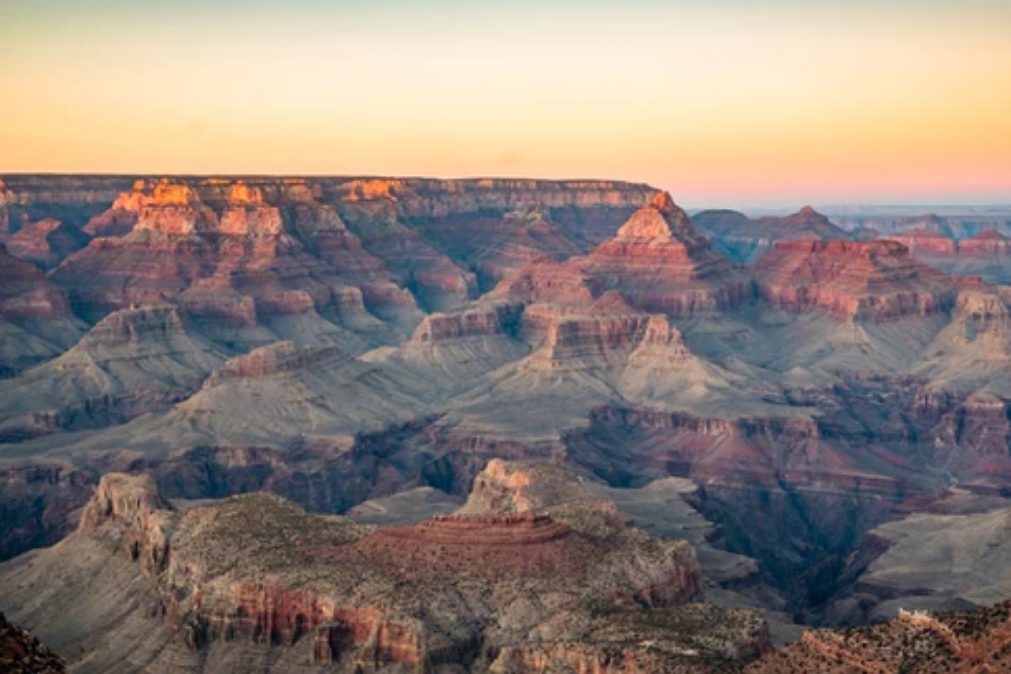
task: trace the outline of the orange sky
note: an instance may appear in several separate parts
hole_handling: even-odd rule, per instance
[[[606,177],[645,181],[667,188],[685,205],[791,204],[828,201],[1011,202],[1011,2],[1004,0],[852,2],[727,0],[723,2],[434,2],[375,0],[371,2],[207,3],[174,0],[147,7],[115,0],[43,0],[33,3],[0,1],[0,171],[63,171],[193,173],[294,173]]]

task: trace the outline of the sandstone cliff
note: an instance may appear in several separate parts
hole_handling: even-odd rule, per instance
[[[36,628],[60,650],[73,654],[71,665],[79,671],[162,671],[186,663],[202,671],[240,671],[248,661],[243,651],[276,663],[266,669],[282,671],[292,662],[340,671],[427,671],[451,664],[469,671],[555,671],[557,663],[641,661],[647,671],[709,672],[713,658],[732,667],[766,648],[764,625],[753,613],[685,603],[699,595],[698,569],[691,548],[682,542],[660,542],[624,526],[591,536],[543,514],[441,516],[413,527],[391,527],[370,531],[343,518],[311,516],[276,496],[253,495],[177,510],[161,499],[149,478],[105,475],[81,519],[79,530],[55,547],[0,566],[0,579],[17,591],[0,599],[5,609]],[[53,601],[73,595],[90,616],[87,627],[49,603],[30,601],[43,584]],[[676,627],[680,647],[652,647],[644,642]],[[111,630],[102,644],[87,641],[88,630]],[[96,575],[96,583],[82,593],[79,578]],[[124,630],[147,635],[139,641],[123,640]],[[625,653],[616,660],[609,654],[614,647]],[[120,604],[128,587],[132,600]]]
[[[781,242],[755,264],[755,272],[762,295],[772,305],[790,311],[819,309],[842,318],[878,321],[909,315],[923,315],[945,310],[955,299],[955,285],[949,278],[914,260],[902,244],[877,241],[865,242],[834,241],[817,242]]]

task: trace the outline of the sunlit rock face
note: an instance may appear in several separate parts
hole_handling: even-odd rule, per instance
[[[896,242],[799,241],[779,243],[756,263],[755,274],[764,299],[775,306],[791,311],[802,311],[817,308],[839,317],[873,320],[886,320],[907,315],[923,315],[942,311],[953,303],[956,292],[955,284],[944,275],[914,260],[906,247]]]
[[[1011,484],[1011,341],[1009,289],[985,280],[956,278],[924,265],[913,246],[836,237],[832,224],[809,208],[794,216],[744,221],[725,211],[705,227],[739,227],[770,250],[750,268],[722,256],[729,234],[711,245],[668,194],[649,187],[608,181],[422,180],[405,178],[4,178],[7,238],[81,226],[93,238],[46,273],[35,264],[0,255],[3,396],[0,396],[0,557],[59,541],[104,472],[151,473],[166,499],[221,498],[264,489],[326,515],[347,512],[366,502],[399,528],[374,535],[361,530],[346,545],[305,538],[289,554],[349,572],[354,557],[409,585],[429,567],[466,586],[565,568],[575,576],[591,572],[572,562],[604,552],[631,530],[621,510],[584,498],[576,515],[533,488],[538,472],[492,459],[550,460],[602,489],[620,492],[639,514],[677,502],[695,521],[703,582],[719,598],[776,610],[780,624],[800,615],[814,624],[849,613],[843,593],[866,534],[887,520],[930,507],[950,489],[999,500]],[[645,633],[635,614],[604,614],[554,640],[500,638],[469,627],[477,604],[483,626],[511,614],[548,615],[525,605],[487,607],[483,596],[447,610],[437,629],[370,596],[329,606],[329,594],[289,576],[263,583],[262,568],[240,577],[202,576],[179,592],[216,602],[183,610],[194,618],[186,647],[212,658],[218,646],[343,667],[347,660],[445,664],[445,652],[495,670],[654,667],[668,655],[639,645]],[[626,578],[651,579],[631,594],[634,604],[677,610],[693,585],[663,575],[668,567],[645,558]],[[981,235],[973,256],[999,267],[1003,240]],[[418,526],[471,494],[474,519],[440,519]],[[653,615],[665,634],[680,620],[717,629],[703,616]],[[143,574],[160,574],[161,554],[144,556]],[[241,522],[272,511],[257,500]],[[476,564],[459,566],[447,549],[471,555]],[[309,528],[327,531],[327,518],[306,515]],[[417,506],[426,515],[409,520],[402,511]]]
[[[677,317],[689,317],[734,307],[751,295],[751,282],[725,258],[713,251],[706,240],[695,232],[686,214],[674,204],[668,193],[655,193],[647,204],[634,212],[611,239],[606,240],[587,255],[561,262],[540,259],[513,276],[508,277],[493,291],[493,295],[527,301],[586,307],[610,290],[615,293],[630,307],[638,311],[661,313]]]

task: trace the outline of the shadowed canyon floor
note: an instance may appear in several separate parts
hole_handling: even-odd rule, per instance
[[[529,579],[596,553],[599,535],[627,519],[656,539],[683,539],[698,561],[697,588],[723,610],[759,611],[775,642],[797,637],[797,623],[849,626],[896,616],[900,608],[965,609],[993,604],[1009,595],[1001,566],[1011,485],[1011,305],[1002,240],[986,232],[946,249],[891,235],[887,241],[843,231],[809,207],[785,218],[751,219],[727,210],[686,215],[667,194],[642,185],[606,181],[442,180],[382,178],[188,178],[11,175],[2,178],[0,276],[0,558],[12,558],[4,576],[40,587],[67,554],[114,568],[139,602],[95,608],[103,621],[151,609],[172,586],[180,591],[161,611],[193,633],[164,663],[199,652],[207,672],[274,660],[276,647],[298,643],[299,657],[374,658],[379,651],[444,664],[457,657],[508,671],[567,671],[604,657],[585,643],[626,642],[647,627],[632,613],[613,623],[595,615],[572,633],[551,622],[552,647],[487,648],[526,641],[485,631],[503,604],[467,614],[481,630],[446,621],[420,642],[417,622],[372,625],[320,636],[322,595],[289,594],[310,581],[275,543],[262,541],[264,564],[286,564],[276,602],[300,606],[275,636],[225,589],[268,573],[252,566],[220,571],[204,548],[219,516],[241,527],[257,516],[312,530],[292,554],[307,564],[352,569],[360,558],[387,581],[443,585],[452,577],[492,588],[510,573]],[[156,487],[146,490],[143,535],[123,523],[77,526],[103,474],[148,474]],[[149,615],[121,626],[152,654],[169,632],[149,630]],[[207,572],[207,613],[184,577],[189,562]],[[622,663],[655,672],[667,654],[633,650]],[[33,630],[47,619],[39,602],[12,614]],[[472,540],[473,562],[460,564],[440,547]],[[43,638],[58,650],[92,636],[73,631]],[[113,662],[97,651],[73,658],[82,672]],[[709,617],[649,616],[650,630]],[[375,630],[393,645],[347,648]],[[984,260],[993,273],[927,258]],[[534,546],[515,569],[507,562],[509,546]],[[430,577],[404,559],[429,560],[446,578]],[[265,491],[287,500],[257,495],[205,505],[200,501]],[[163,534],[181,557],[159,558]],[[461,598],[445,616],[479,610]],[[566,519],[570,502],[594,517]],[[66,596],[85,576],[67,571]],[[231,637],[251,631],[257,651]]]

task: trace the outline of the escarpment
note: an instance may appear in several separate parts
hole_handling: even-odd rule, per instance
[[[686,317],[734,307],[750,294],[750,283],[743,274],[710,248],[708,242],[694,231],[686,214],[675,205],[667,193],[657,193],[647,204],[636,211],[618,230],[615,236],[603,242],[587,255],[562,262],[538,261],[516,276],[505,279],[492,294],[532,302],[588,304],[608,291],[615,291],[630,307],[643,312],[662,313],[677,317]]]
[[[905,247],[897,243],[876,241],[862,242],[835,241],[823,242],[780,242],[754,266],[760,292],[766,300],[775,306],[791,311],[815,308],[843,318],[886,320],[908,315],[923,315],[942,311],[954,303],[955,285],[949,278],[914,260]]]
[[[1006,284],[1011,282],[1011,243],[1005,235],[996,229],[984,229],[971,236],[957,239],[942,231],[921,229],[912,230],[888,235],[887,239],[897,241],[907,246],[914,257],[923,262],[948,274],[964,276],[977,276],[990,283]]]
[[[954,278],[922,262],[944,246],[851,238],[811,208],[783,218],[751,218],[725,211],[689,218],[669,194],[647,186],[607,181],[441,180],[370,177],[4,177],[0,237],[23,246],[0,257],[0,465],[3,559],[57,541],[68,532],[94,483],[107,472],[150,473],[168,498],[202,501],[266,489],[317,515],[263,495],[165,508],[165,538],[118,535],[119,516],[73,534],[72,548],[121,612],[157,613],[186,636],[160,656],[183,667],[243,653],[245,670],[304,666],[424,668],[460,661],[471,671],[668,666],[673,650],[641,645],[638,610],[649,605],[658,626],[678,624],[686,598],[707,591],[716,602],[765,608],[777,640],[797,631],[792,619],[829,623],[872,613],[887,599],[866,592],[850,612],[851,555],[864,555],[863,539],[887,521],[932,508],[949,492],[995,504],[1011,486],[1011,293],[996,277]],[[1003,264],[1001,237],[989,233],[955,245],[955,259],[980,261],[993,271]],[[646,539],[630,522],[692,541],[702,580],[697,579],[686,546]],[[368,512],[391,526],[369,531],[331,514]],[[504,462],[545,461],[578,474],[583,490],[542,467]],[[81,250],[63,249],[50,235],[77,231],[91,238]],[[109,533],[121,555],[103,558],[115,583],[95,571]],[[284,522],[243,539],[217,519],[243,530],[246,522]],[[576,578],[607,602],[588,610]],[[85,636],[68,625],[60,643],[79,643]],[[431,594],[398,594],[417,579]],[[455,507],[471,494],[458,516],[430,519]],[[578,625],[561,616],[560,605],[573,606]]]
[[[451,663],[471,671],[505,667],[512,672],[530,649],[546,649],[555,656],[581,658],[598,648],[594,634],[618,628],[630,639],[643,634],[652,618],[686,626],[681,637],[695,643],[697,651],[650,651],[648,671],[661,671],[673,661],[692,672],[703,672],[714,653],[738,663],[764,649],[767,637],[761,619],[749,612],[691,603],[701,592],[699,569],[690,545],[676,541],[657,541],[636,530],[619,526],[591,535],[539,513],[440,516],[412,527],[364,528],[340,517],[310,515],[278,497],[255,494],[176,509],[161,498],[150,478],[108,474],[84,510],[78,530],[55,547],[37,553],[32,564],[7,563],[0,570],[5,585],[20,589],[0,602],[74,657],[69,664],[83,671],[97,671],[124,656],[123,647],[138,648],[148,670],[183,662],[237,666],[235,644],[247,643],[254,653],[270,653],[279,670],[293,660],[339,671],[377,671],[389,666],[421,671]],[[89,607],[93,628],[132,626],[150,633],[143,643],[102,651],[80,640],[51,606],[21,601],[46,577],[52,583],[47,591],[56,597],[77,593],[78,603]],[[98,572],[137,589],[135,608],[109,605],[101,595],[75,586],[74,577]],[[709,632],[706,625],[740,628]],[[49,576],[61,568],[65,577]]]

